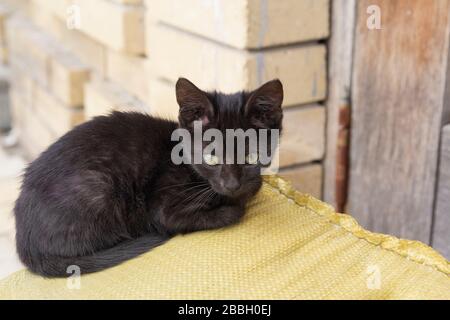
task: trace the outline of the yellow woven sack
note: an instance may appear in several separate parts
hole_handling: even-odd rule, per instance
[[[247,214],[241,224],[219,230],[202,232],[176,237],[166,244],[121,265],[101,272],[81,277],[79,289],[73,288],[73,283],[65,279],[45,279],[23,270],[16,273],[0,282],[0,299],[247,299],[450,299],[450,263],[432,249],[421,243],[368,232],[364,230],[349,216],[334,213],[331,207],[309,196],[295,192],[282,178],[268,177],[261,191],[249,205]]]

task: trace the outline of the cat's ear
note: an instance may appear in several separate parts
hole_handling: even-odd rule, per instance
[[[251,93],[247,101],[245,108],[245,115],[252,125],[257,128],[272,129],[281,129],[282,114],[283,88],[281,81],[277,79],[275,79],[264,84],[259,88]]]
[[[214,109],[210,101],[205,93],[188,80],[184,78],[179,78],[176,84],[176,98],[180,108],[179,113],[179,121],[182,127],[191,127],[194,121],[202,121],[202,124],[205,125],[212,121],[214,114]]]

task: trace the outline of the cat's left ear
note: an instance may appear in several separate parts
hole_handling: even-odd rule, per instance
[[[248,99],[245,108],[245,114],[255,128],[271,129],[281,129],[282,114],[283,88],[281,81],[276,79],[266,83],[252,93]]]
[[[194,121],[202,121],[202,124],[205,125],[212,121],[214,114],[214,109],[211,102],[203,91],[198,88],[190,81],[184,78],[179,78],[176,84],[176,98],[180,108],[179,113],[179,121],[182,127],[192,127]]]

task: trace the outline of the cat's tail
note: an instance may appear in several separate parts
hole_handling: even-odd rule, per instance
[[[31,271],[40,275],[48,277],[68,277],[79,271],[80,275],[100,271],[118,265],[125,261],[138,256],[166,242],[169,238],[159,235],[147,235],[139,238],[125,241],[112,248],[97,252],[89,256],[70,257],[54,256],[41,256],[37,259],[33,259],[33,263],[27,265]]]

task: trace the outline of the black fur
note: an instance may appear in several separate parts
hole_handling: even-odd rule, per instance
[[[216,93],[204,93],[186,79],[180,79],[177,83],[177,98],[180,105],[180,124],[138,113],[125,113],[115,112],[108,116],[100,116],[75,128],[62,137],[30,164],[25,173],[20,195],[15,206],[17,250],[22,261],[32,272],[51,277],[69,276],[66,272],[68,265],[79,265],[82,274],[98,271],[118,264],[143,253],[165,241],[176,234],[223,227],[237,222],[244,215],[246,202],[260,189],[261,181],[258,165],[174,165],[171,160],[171,151],[176,142],[171,141],[171,133],[180,126],[190,130],[193,120],[203,119],[206,126],[220,129],[262,127],[281,129],[281,118],[282,85],[278,80],[270,82],[253,93],[244,92],[231,95]],[[235,183],[232,192],[227,185],[230,181]]]

